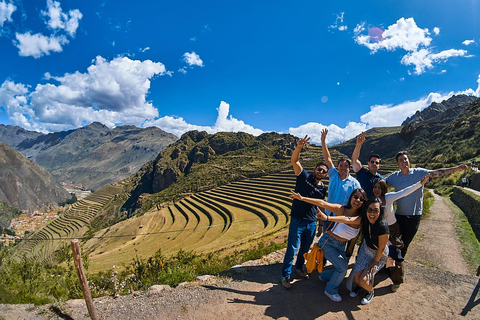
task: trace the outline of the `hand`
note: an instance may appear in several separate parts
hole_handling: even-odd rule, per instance
[[[310,136],[309,138],[307,134],[303,139],[299,139],[297,142],[297,147],[303,148],[306,144],[308,144],[309,139],[310,141]]]
[[[324,128],[321,132],[321,138],[322,142],[324,142],[328,133],[328,129]]]
[[[376,261],[372,261],[368,263],[367,267],[369,271],[369,272],[373,274],[375,270],[374,270],[377,265],[377,262]]]
[[[291,195],[289,197],[292,199],[296,199],[301,201],[303,198],[300,194],[295,192],[292,189],[291,191]]]
[[[356,144],[358,145],[362,145],[366,140],[366,132],[362,132],[361,134],[357,136],[356,140]]]
[[[421,184],[424,185],[429,181],[430,175],[431,174],[427,174],[421,181]]]
[[[319,220],[326,221],[328,218],[326,214],[320,211],[318,211],[317,214],[317,219]]]

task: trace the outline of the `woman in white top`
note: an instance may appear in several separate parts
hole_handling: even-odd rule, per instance
[[[336,225],[328,231],[323,234],[318,243],[319,247],[323,247],[324,253],[324,257],[332,263],[334,269],[326,270],[320,274],[320,279],[327,282],[327,284],[324,292],[327,297],[336,302],[340,302],[342,299],[338,292],[338,287],[345,277],[348,265],[348,260],[346,256],[345,249],[347,241],[356,237],[359,232],[359,224],[347,224],[341,223]],[[310,203],[333,212],[338,216],[354,217],[358,216],[359,211],[366,199],[366,194],[364,190],[359,188],[353,191],[350,197],[347,205],[343,206],[339,204],[329,203],[323,200],[314,198],[303,197],[299,194],[292,191],[291,198]]]
[[[403,247],[403,241],[399,237],[399,227],[395,216],[395,212],[393,204],[395,201],[410,194],[427,183],[430,175],[426,175],[422,180],[414,184],[399,191],[393,192],[387,192],[388,188],[385,180],[381,179],[376,180],[373,185],[373,192],[374,196],[381,199],[385,207],[384,212],[384,216],[389,228],[390,234],[390,242],[400,249],[404,248]]]

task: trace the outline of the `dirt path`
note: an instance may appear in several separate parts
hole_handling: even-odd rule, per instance
[[[323,294],[325,284],[318,279],[318,274],[314,273],[309,280],[296,280],[291,290],[287,291],[278,283],[284,251],[273,253],[260,260],[248,262],[225,273],[220,277],[206,277],[201,280],[158,291],[114,298],[106,297],[95,299],[95,307],[101,319],[242,319],[348,319],[480,319],[480,278],[467,275],[460,256],[453,256],[452,252],[459,252],[458,242],[452,241],[454,230],[450,221],[452,214],[441,198],[435,197],[434,212],[430,220],[421,221],[418,239],[412,243],[406,260],[407,276],[406,281],[395,294],[390,291],[391,282],[387,275],[380,273],[376,278],[375,297],[369,305],[360,305],[361,296],[350,299],[343,283],[338,290],[344,300],[340,303],[334,303]],[[0,315],[7,319],[88,319],[86,306],[82,300],[73,300],[56,306],[64,313],[62,317],[53,314],[46,305],[35,309],[24,306],[0,306]],[[457,274],[450,272],[455,264]],[[433,241],[435,246],[426,244]]]
[[[434,202],[431,208],[431,214],[429,218],[421,220],[420,226],[413,244],[409,249],[406,255],[407,260],[415,261],[428,266],[442,270],[447,270],[459,274],[469,274],[469,270],[467,265],[461,255],[461,244],[456,235],[454,223],[454,214],[447,203],[449,201],[430,190],[434,197]]]

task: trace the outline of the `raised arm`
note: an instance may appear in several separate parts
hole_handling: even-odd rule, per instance
[[[297,145],[292,155],[291,159],[291,163],[295,173],[295,175],[299,175],[300,173],[303,169],[299,161],[300,155],[300,153],[304,146],[307,144],[310,139],[310,136],[309,138],[307,134],[303,139],[299,139],[297,142]]]
[[[321,133],[322,151],[325,162],[327,165],[329,169],[333,166],[333,164],[330,153],[327,146],[326,142],[326,138],[328,131],[326,128],[321,131]]]
[[[326,209],[339,215],[343,215],[344,213],[344,208],[343,206],[339,204],[329,203],[328,202],[321,199],[314,198],[304,197],[297,193],[292,190],[291,189],[291,193],[290,198],[302,201],[318,206],[318,207]]]
[[[431,171],[430,174],[432,178],[436,178],[441,177],[447,174],[462,170],[467,170],[467,165],[469,164],[465,163],[458,166],[449,168],[444,168]]]
[[[386,199],[387,205],[393,204],[393,202],[412,193],[416,190],[425,185],[428,181],[430,177],[430,174],[427,174],[422,180],[397,192],[390,192],[385,195]]]
[[[362,132],[356,139],[356,146],[352,154],[352,164],[354,172],[357,173],[362,167],[362,165],[359,159],[360,151],[362,146],[366,139],[366,132]]]

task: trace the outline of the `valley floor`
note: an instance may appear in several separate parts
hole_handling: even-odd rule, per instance
[[[361,296],[351,299],[342,283],[339,293],[344,297],[341,303],[332,302],[323,293],[325,284],[319,280],[315,272],[309,280],[296,280],[292,289],[287,291],[279,283],[281,264],[284,251],[273,253],[260,260],[248,262],[237,268],[233,268],[220,277],[207,277],[196,282],[182,284],[177,287],[120,297],[106,297],[95,299],[95,307],[100,319],[287,319],[480,319],[480,278],[471,275],[460,254],[460,243],[456,240],[455,229],[452,224],[453,213],[443,198],[436,196],[430,218],[422,221],[417,237],[406,257],[407,275],[406,281],[395,294],[390,291],[391,281],[385,273],[380,273],[376,278],[375,296],[371,303],[365,306],[360,304]],[[52,306],[12,306],[0,305],[0,314],[6,319],[89,319],[85,303],[81,300],[73,300],[56,306],[57,314],[51,312]]]

